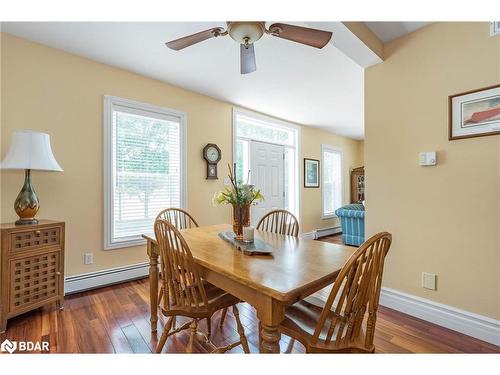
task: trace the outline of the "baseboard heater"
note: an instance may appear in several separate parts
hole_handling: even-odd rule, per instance
[[[342,233],[342,230],[340,226],[336,226],[334,227],[319,229],[315,230],[315,239],[336,234]]]
[[[65,293],[66,295],[106,286],[132,280],[143,278],[149,275],[149,263],[146,262],[136,264],[99,271],[73,276],[69,276],[65,278]]]

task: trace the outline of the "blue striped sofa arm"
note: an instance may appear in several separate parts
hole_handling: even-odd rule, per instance
[[[364,221],[365,211],[363,204],[350,204],[336,209],[335,213],[339,218],[341,223],[343,244],[359,246],[364,242],[365,236],[365,225]]]

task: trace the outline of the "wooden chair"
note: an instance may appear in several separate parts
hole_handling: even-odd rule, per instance
[[[195,219],[186,211],[182,209],[178,208],[168,208],[163,210],[156,216],[156,220],[166,220],[175,226],[179,230],[183,229],[199,227],[199,226]],[[220,321],[220,327],[222,328],[224,323],[227,312],[227,309],[223,309]],[[163,298],[164,292],[163,288],[160,284],[158,301],[159,301]],[[211,331],[211,321],[207,320],[208,331]],[[175,319],[174,317],[173,326],[175,329]]]
[[[189,228],[197,227],[199,226],[195,219],[186,211],[182,209],[178,208],[168,208],[163,210],[156,216],[156,220],[166,220],[176,227],[178,230]]]
[[[257,229],[278,234],[287,235],[297,237],[299,230],[299,226],[297,218],[293,214],[286,210],[280,210],[274,210],[268,213],[259,221],[257,225]]]
[[[263,217],[259,221],[257,225],[257,229],[278,234],[287,235],[298,237],[299,227],[298,220],[293,214],[286,210],[273,210],[268,213]],[[288,346],[287,351],[292,349],[295,340],[291,339]],[[259,333],[260,331],[260,325],[259,327]]]
[[[239,317],[239,313],[236,305],[240,302],[236,297],[202,280],[199,275],[190,250],[184,239],[176,227],[167,220],[156,220],[155,225],[155,233],[160,251],[161,267],[161,282],[164,289],[171,291],[161,302],[161,311],[168,319],[162,335],[156,348],[156,353],[161,353],[168,337],[185,329],[190,329],[190,336],[187,351],[192,352],[195,337],[197,333],[197,325],[199,320],[204,319],[210,320],[214,313],[225,308],[232,307],[236,322],[240,340],[225,347],[215,348],[213,352],[224,352],[241,344],[245,353],[250,353],[244,330]],[[185,316],[193,319],[176,329],[172,330],[173,322],[176,316]]]
[[[316,352],[330,353],[341,352],[373,353],[375,349],[373,343],[377,312],[385,257],[391,244],[392,238],[391,234],[384,232],[375,235],[362,244],[342,268],[335,281],[331,292],[323,309],[302,300],[288,308],[285,313],[285,318],[280,327],[282,333],[301,342],[305,347],[307,353]]]

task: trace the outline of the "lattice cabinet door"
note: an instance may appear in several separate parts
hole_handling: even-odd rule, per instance
[[[59,270],[60,254],[59,251],[10,260],[10,273],[11,277],[10,288],[10,311],[23,308],[49,298],[58,296],[59,292],[59,280],[60,274]]]

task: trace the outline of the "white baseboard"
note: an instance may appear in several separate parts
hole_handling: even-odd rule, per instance
[[[304,239],[316,239],[316,233],[315,231],[311,231],[311,232],[302,233],[300,237]]]
[[[65,294],[70,294],[118,283],[127,281],[146,277],[149,273],[149,262],[144,262],[142,263],[120,267],[99,271],[73,276],[69,276],[65,278]]]
[[[342,233],[342,230],[340,226],[335,226],[337,227],[333,227],[321,229],[317,229],[316,232],[316,239],[319,238],[336,234]]]
[[[380,305],[390,308],[435,324],[496,345],[500,347],[500,321],[494,319],[446,305],[388,288],[381,288]],[[321,307],[324,306],[326,296],[316,294],[305,298],[308,302]]]
[[[382,288],[380,299],[380,304],[384,306],[456,331],[496,345],[500,346],[500,321],[484,316],[463,310],[450,306],[388,288]]]
[[[303,233],[301,234],[301,238],[308,239],[317,239],[322,237],[340,233],[342,232],[340,225],[335,227],[333,227],[327,228],[314,230],[310,232]]]

